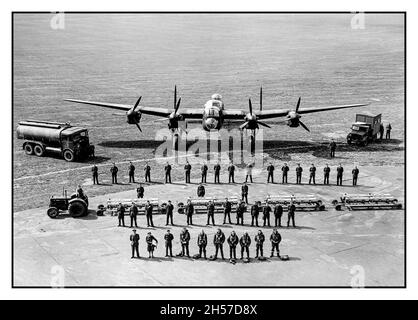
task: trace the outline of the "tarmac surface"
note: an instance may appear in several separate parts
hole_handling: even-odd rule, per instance
[[[273,228],[259,228],[247,226],[251,219],[248,211],[244,216],[244,226],[222,225],[223,215],[215,215],[216,227],[206,227],[206,214],[194,215],[194,226],[189,228],[191,234],[190,255],[197,253],[196,236],[203,228],[208,235],[208,256],[214,254],[213,236],[219,226],[228,238],[231,231],[235,230],[239,237],[247,230],[253,240],[250,249],[251,263],[244,263],[239,261],[234,265],[227,260],[207,261],[176,257],[166,259],[163,236],[168,227],[165,227],[165,216],[154,215],[155,228],[145,228],[145,216],[139,216],[140,251],[141,259],[131,259],[129,236],[132,232],[130,228],[117,228],[117,217],[99,216],[92,210],[87,218],[74,219],[63,214],[57,219],[49,219],[44,207],[14,213],[14,267],[13,286],[50,286],[63,285],[67,287],[100,286],[235,286],[340,286],[363,285],[371,287],[389,286],[393,287],[404,286],[404,210],[358,211],[334,211],[330,202],[346,192],[354,194],[369,193],[380,193],[391,194],[404,204],[404,167],[362,167],[357,188],[351,187],[351,175],[345,174],[343,187],[316,185],[307,185],[306,173],[301,185],[265,184],[265,174],[255,178],[254,184],[250,184],[250,202],[264,199],[267,194],[315,194],[325,202],[328,210],[320,212],[296,212],[296,228],[279,228],[283,239],[280,247],[282,255],[289,255],[290,261],[282,261],[277,258],[260,261],[254,259],[255,253],[254,237],[258,229],[262,229],[266,237],[263,254],[269,258],[271,245],[268,240]],[[155,184],[146,187],[145,198],[159,198],[161,202],[170,199],[174,202],[184,201],[190,196],[195,197],[197,181],[193,180],[190,186],[177,181],[172,185]],[[206,184],[206,195],[217,197],[239,195],[241,184],[231,185],[214,185]],[[132,190],[99,196],[90,198],[90,208],[95,209],[98,204],[105,204],[107,199],[127,199],[136,197],[135,184]],[[186,224],[186,217],[175,212],[174,219],[175,226],[170,228],[174,235],[173,254],[180,252],[179,237],[180,231]],[[149,259],[146,251],[145,236],[149,230],[160,241],[154,259]],[[225,242],[224,247],[225,258],[229,258],[229,247]],[[282,225],[286,225],[287,216],[284,212]],[[56,276],[60,274],[64,275],[58,283]],[[236,180],[241,183],[240,170]],[[320,173],[316,182],[323,180]],[[129,216],[124,220],[129,226]],[[239,259],[240,249],[238,245],[237,253]],[[235,222],[235,213],[231,218]]]

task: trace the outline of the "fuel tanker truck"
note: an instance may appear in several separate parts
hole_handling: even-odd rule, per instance
[[[39,157],[43,156],[49,152],[59,154],[67,161],[71,162],[77,160],[82,160],[94,155],[94,146],[89,143],[88,130],[84,128],[71,126],[70,123],[62,123],[31,120],[20,121],[17,130],[17,139],[24,139],[23,148],[27,155],[35,155]]]

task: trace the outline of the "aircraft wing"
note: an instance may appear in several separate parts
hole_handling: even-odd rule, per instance
[[[300,109],[296,112],[299,114],[307,114],[312,113],[329,111],[341,109],[352,108],[367,106],[370,104],[353,104],[351,105],[345,105],[331,106],[319,108],[308,108]],[[255,113],[258,117],[260,119],[269,119],[281,117],[285,117],[291,109],[279,109],[277,110],[270,110],[256,111]]]
[[[237,109],[228,109],[222,111],[225,120],[244,120],[246,113],[245,111]]]

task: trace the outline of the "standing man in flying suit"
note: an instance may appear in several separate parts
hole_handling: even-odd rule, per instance
[[[262,257],[263,257],[263,246],[265,239],[265,237],[261,230],[259,230],[257,235],[255,236],[256,250],[256,254],[255,258]]]
[[[280,252],[279,245],[282,239],[280,234],[278,233],[277,229],[273,229],[273,231],[270,237],[271,245],[272,243],[271,256],[269,257],[274,257],[274,252],[276,249],[277,257],[281,258],[280,257]]]
[[[230,236],[228,237],[227,241],[230,247],[230,260],[236,260],[236,246],[237,246],[239,241],[238,237],[235,232],[236,231],[232,231]]]
[[[228,219],[228,223],[232,225],[231,218],[230,214],[232,210],[232,206],[231,201],[230,203],[227,197],[223,205],[224,213],[224,217],[223,224],[226,224],[227,217]]]
[[[190,258],[189,252],[189,248],[190,234],[186,228],[183,228],[183,229],[180,235],[180,240],[182,248],[182,252],[181,256],[186,256]]]
[[[187,225],[193,225],[192,216],[193,218],[194,211],[194,207],[190,199],[188,199],[185,209],[186,216],[187,220]]]
[[[204,231],[203,229],[202,229],[200,234],[198,235],[197,244],[199,248],[199,258],[202,258],[202,252],[204,256],[204,259],[206,259],[206,252],[207,240],[207,236]]]
[[[242,201],[246,200],[245,201],[245,203],[248,204],[248,196],[249,188],[246,182],[242,185],[241,192],[242,190]]]
[[[243,236],[240,238],[241,254],[241,260],[243,259],[244,251],[246,252],[247,258],[248,260],[249,258],[249,247],[251,243],[251,239],[247,232],[245,232]]]
[[[275,227],[281,227],[281,222],[283,211],[283,207],[279,204],[277,204],[274,209],[275,223]]]
[[[173,257],[172,250],[172,242],[174,238],[173,234],[171,234],[170,230],[167,230],[166,234],[164,236],[165,243],[166,253],[165,257]]]
[[[222,260],[224,260],[223,247],[223,245],[225,241],[225,236],[221,229],[218,229],[216,234],[215,234],[213,242],[214,242],[215,250],[215,254],[214,259],[216,260],[218,255],[218,251],[220,251]]]
[[[209,201],[208,205],[207,206],[207,224],[205,225],[209,225],[211,219],[213,226],[215,226],[214,216],[215,206],[213,201]]]
[[[130,236],[130,240],[132,253],[131,258],[132,260],[134,257],[136,252],[137,258],[140,258],[139,251],[139,244],[140,236],[137,234],[135,229],[132,229],[133,233]]]

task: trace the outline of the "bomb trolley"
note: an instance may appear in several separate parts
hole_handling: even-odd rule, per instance
[[[325,211],[325,206],[322,200],[312,195],[268,195],[264,202],[261,207],[263,207],[268,205],[273,207],[280,204],[283,208],[283,210],[287,210],[291,203],[296,206],[296,211]]]
[[[129,215],[129,211],[133,202],[138,208],[138,215],[145,215],[145,207],[148,200],[153,206],[153,214],[165,214],[166,212],[167,203],[160,204],[159,200],[156,198],[151,199],[109,199],[106,205],[99,205],[97,211],[98,215],[102,215],[105,214],[113,216],[117,215],[119,204],[121,204],[125,209],[125,215]]]
[[[223,213],[224,210],[223,205],[225,202],[225,198],[204,197],[206,198],[189,198],[194,207],[195,214],[207,214],[207,206],[210,201],[214,202],[215,209],[215,213]],[[241,202],[239,198],[235,196],[231,197],[228,197],[229,203],[230,201],[232,207],[231,209],[231,213],[236,213],[237,207]],[[180,201],[177,205],[177,210],[179,214],[185,214],[185,208],[186,204]]]
[[[333,200],[332,203],[337,211],[344,210],[342,209],[346,208],[351,211],[352,210],[397,210],[402,209],[402,204],[398,203],[398,199],[390,195],[384,194],[355,194],[351,195],[343,193],[339,200]]]

